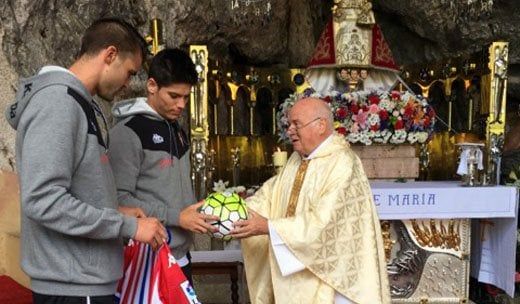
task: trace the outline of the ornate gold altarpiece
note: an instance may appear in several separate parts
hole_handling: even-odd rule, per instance
[[[403,220],[389,219],[381,222],[388,256],[388,268],[394,303],[466,303],[468,299],[469,266],[471,226],[469,219],[453,218],[451,219],[411,219]],[[251,91],[253,87],[248,81],[252,76],[246,70],[241,83],[232,79],[231,74],[217,71],[212,74],[205,46],[192,46],[190,52],[199,72],[199,85],[193,89],[190,113],[190,126],[192,141],[192,174],[194,186],[201,198],[212,188],[209,182],[214,180],[218,166],[234,168],[233,155],[237,155],[243,160],[258,152],[258,146],[269,142],[264,138],[274,137],[273,133],[258,135],[233,135],[231,111],[217,123],[215,118],[211,119],[212,114],[218,116],[217,111],[211,112],[211,107],[218,107],[215,102],[210,100],[215,92],[215,83],[228,84],[220,87],[220,99],[238,97],[238,88],[250,88],[246,91],[248,97],[257,97]],[[295,90],[294,77],[298,71],[286,72],[285,76],[280,77],[281,71],[252,71],[260,78],[265,77],[265,82],[273,85],[271,89],[285,86]],[[493,77],[491,73],[482,77],[490,82],[490,90],[482,89],[490,95],[485,99],[490,102],[489,108],[493,110],[496,95]],[[499,122],[490,118],[490,134],[503,137],[503,130],[496,127],[504,124],[503,119]],[[218,123],[227,120],[229,134],[218,134]],[[218,153],[227,155],[228,159],[225,163],[218,162]],[[414,199],[424,202],[424,198],[410,197],[410,204],[414,205]],[[505,113],[505,98],[501,108],[497,113]],[[268,82],[273,75],[280,78],[274,82]],[[226,107],[234,107],[233,102],[227,102]],[[271,148],[277,144],[271,139]],[[256,147],[250,143],[257,139]],[[457,198],[453,197],[453,204],[457,204]],[[490,57],[491,63],[496,57]],[[209,88],[213,82],[213,91]],[[267,166],[267,172],[273,173]],[[269,121],[274,116],[268,115]],[[268,160],[261,166],[266,166]],[[249,115],[247,122],[251,122]],[[491,49],[497,44],[492,44]]]

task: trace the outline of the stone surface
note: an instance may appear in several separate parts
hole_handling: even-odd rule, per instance
[[[437,61],[478,52],[494,41],[509,41],[509,75],[508,92],[509,98],[520,99],[520,26],[520,15],[516,14],[520,7],[520,2],[513,0],[489,0],[467,1],[434,0],[430,1],[412,0],[405,1],[395,0],[374,1],[374,9],[376,17],[398,63],[402,65],[406,65]],[[483,9],[487,5],[493,3],[490,12]]]
[[[25,286],[29,286],[29,278],[22,271],[20,267],[20,212],[19,191],[17,175],[10,171],[5,171],[0,169],[0,275],[8,275],[21,284]]]
[[[414,145],[372,145],[368,146],[360,145],[351,145],[352,150],[358,155],[363,165],[366,174],[369,179],[394,179],[399,178],[414,179],[419,177],[419,160],[416,156],[416,150]]]
[[[14,151],[15,133],[4,118],[4,111],[9,103],[13,100],[15,93],[14,87],[16,87],[17,79],[16,73],[11,66],[10,66],[4,53],[0,51],[0,96],[3,96],[0,99],[0,170],[4,170],[15,171],[15,166]],[[0,24],[0,45],[2,42],[4,29],[2,24]]]

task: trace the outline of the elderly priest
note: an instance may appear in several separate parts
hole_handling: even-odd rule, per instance
[[[241,238],[250,297],[253,304],[266,303],[303,304],[352,303],[365,304],[390,303],[389,287],[380,228],[369,184],[359,159],[350,148],[344,137],[334,134],[332,112],[325,102],[315,98],[307,98],[296,102],[290,111],[288,133],[295,151],[281,172],[266,182],[256,194],[248,200],[250,219],[236,223],[232,235]]]

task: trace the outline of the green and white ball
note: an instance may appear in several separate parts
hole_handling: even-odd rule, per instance
[[[232,239],[232,237],[228,235],[233,228],[233,223],[239,220],[244,220],[248,218],[247,208],[245,202],[238,194],[229,192],[216,192],[209,195],[205,200],[200,212],[205,214],[218,216],[221,220],[212,222],[210,224],[218,228],[218,232],[213,232],[211,236],[228,241]]]

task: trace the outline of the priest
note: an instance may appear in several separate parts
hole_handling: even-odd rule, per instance
[[[390,303],[390,298],[383,244],[378,220],[369,184],[360,160],[350,148],[344,137],[334,133],[332,113],[327,103],[315,98],[305,98],[295,103],[289,113],[288,135],[295,151],[279,174],[270,179],[247,202],[250,214],[249,220],[236,222],[232,235],[237,238],[241,238],[247,279],[251,302],[255,304],[283,303],[308,304],[346,303],[367,304]]]

